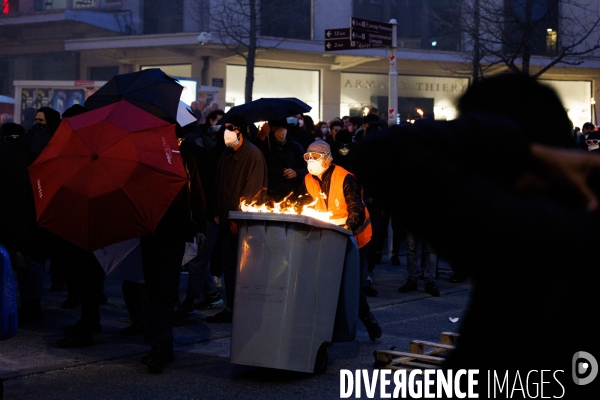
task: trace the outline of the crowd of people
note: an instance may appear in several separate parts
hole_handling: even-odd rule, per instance
[[[378,295],[373,283],[375,268],[381,261],[389,223],[393,229],[391,264],[400,265],[400,240],[407,240],[407,281],[397,289],[402,293],[417,290],[419,278],[418,245],[421,241],[421,266],[425,292],[432,296],[441,295],[435,284],[438,252],[453,265],[452,283],[471,277],[476,286],[473,300],[461,331],[461,346],[448,365],[471,369],[485,362],[477,348],[482,342],[501,318],[515,318],[523,328],[502,337],[503,355],[514,353],[513,347],[538,335],[540,327],[550,327],[553,318],[567,322],[553,329],[564,338],[576,338],[580,344],[589,344],[589,335],[576,330],[590,323],[586,307],[576,310],[570,295],[587,302],[594,296],[584,279],[576,281],[564,270],[575,258],[581,271],[592,259],[575,250],[595,237],[596,188],[587,179],[599,169],[595,159],[576,150],[599,151],[600,138],[593,124],[586,124],[577,136],[556,94],[530,77],[505,75],[475,83],[459,100],[460,117],[454,121],[423,120],[389,127],[373,106],[365,116],[345,116],[315,123],[309,115],[300,114],[256,125],[239,116],[224,117],[226,112],[218,108],[208,110],[198,123],[176,128],[189,181],[166,213],[155,233],[141,238],[144,283],[123,281],[123,293],[132,324],[119,332],[123,335],[145,334],[153,348],[142,360],[150,372],[159,373],[173,357],[173,319],[186,317],[195,310],[222,307],[221,311],[205,319],[207,323],[231,323],[233,315],[239,228],[228,212],[239,210],[240,202],[317,201],[316,209],[333,212],[332,222],[352,231],[360,250],[360,318],[373,342],[381,337],[383,330],[370,311],[366,297]],[[63,307],[81,304],[81,318],[73,325],[65,327],[56,345],[67,348],[94,345],[93,335],[102,330],[99,307],[106,299],[103,294],[104,273],[93,255],[38,227],[27,168],[43,150],[62,120],[57,111],[43,106],[37,112],[34,126],[28,130],[15,123],[3,124],[0,145],[0,176],[3,192],[0,219],[0,243],[10,251],[18,276],[20,296],[19,320],[22,326],[44,318],[41,302],[46,264],[51,264],[50,273],[63,276],[71,301]],[[187,291],[181,300],[178,289],[184,245],[195,237],[200,251],[184,268],[189,273]],[[67,110],[62,118],[87,112],[82,106]],[[558,347],[560,358],[572,350],[571,344]],[[551,298],[541,295],[537,286],[546,286]],[[540,352],[539,357],[552,365],[557,364]],[[225,300],[218,291],[224,284]]]
[[[132,324],[119,331],[123,336],[144,335],[151,344],[151,352],[142,360],[151,372],[160,372],[173,357],[173,327],[175,318],[187,318],[196,310],[222,307],[221,311],[207,318],[206,323],[231,323],[233,314],[238,235],[236,222],[228,219],[229,211],[239,210],[240,198],[249,201],[279,201],[292,198],[296,201],[305,195],[331,190],[340,195],[347,209],[337,216],[337,223],[354,231],[364,231],[360,238],[361,270],[360,315],[373,341],[381,337],[382,330],[369,308],[366,297],[378,295],[372,284],[372,270],[381,258],[379,251],[370,252],[371,222],[378,219],[364,207],[367,201],[355,176],[356,131],[380,132],[382,127],[377,116],[363,126],[362,117],[338,118],[322,123],[328,127],[318,132],[310,116],[300,114],[262,124],[259,128],[243,118],[234,116],[223,121],[224,111],[211,105],[210,110],[203,110],[197,123],[176,127],[182,157],[189,179],[189,194],[182,190],[164,216],[155,232],[140,239],[144,283],[123,279],[122,291]],[[94,335],[102,331],[100,306],[108,301],[103,292],[105,273],[92,252],[86,251],[37,225],[33,194],[27,170],[47,145],[63,119],[73,117],[88,111],[85,107],[76,104],[61,115],[50,107],[37,109],[34,125],[26,130],[22,125],[10,122],[2,125],[2,141],[0,149],[1,185],[8,195],[2,197],[2,210],[12,210],[1,214],[0,243],[9,250],[19,286],[19,320],[22,327],[45,318],[42,304],[44,277],[49,272],[51,280],[50,291],[66,290],[68,294],[61,307],[67,309],[81,307],[80,318],[72,325],[63,327],[64,336],[56,341],[57,347],[70,348],[94,345]],[[195,237],[198,244],[198,254],[182,268],[181,263],[185,244]],[[188,274],[187,290],[182,300],[178,292],[179,276],[182,271]],[[308,176],[316,176],[313,181],[325,186],[316,192],[306,185]],[[345,174],[346,178],[332,185],[330,181],[334,169]],[[224,299],[218,289],[224,286]],[[322,206],[325,210],[330,206],[325,201]]]

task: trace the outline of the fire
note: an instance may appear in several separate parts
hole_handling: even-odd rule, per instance
[[[289,201],[290,194],[280,202],[276,202],[271,205],[266,203],[259,205],[254,202],[248,203],[244,200],[241,201],[240,206],[241,211],[248,212],[258,212],[267,213],[284,214],[305,215],[325,222],[329,222],[332,215],[331,211],[323,212],[319,211],[314,208],[318,199],[316,199],[312,202],[303,206],[296,202]]]

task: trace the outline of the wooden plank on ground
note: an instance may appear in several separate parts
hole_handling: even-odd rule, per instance
[[[378,350],[374,351],[376,366],[396,370],[404,369],[406,370],[439,368],[444,361],[446,353],[454,349],[459,334],[452,332],[442,332],[440,335],[440,343],[431,342],[422,340],[414,340],[410,342],[410,352],[403,352],[391,350]]]

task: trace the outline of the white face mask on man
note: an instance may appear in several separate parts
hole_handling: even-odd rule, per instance
[[[322,166],[322,161],[320,160],[309,160],[307,163],[307,168],[309,173],[315,176],[319,176],[320,175],[325,171],[325,167]]]
[[[230,147],[234,147],[239,144],[239,137],[238,139],[239,132],[235,132],[228,129],[226,129],[224,133],[224,141],[226,146]]]

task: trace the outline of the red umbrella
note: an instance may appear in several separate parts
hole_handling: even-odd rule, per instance
[[[126,101],[122,101],[73,117],[64,119],[47,146],[29,168],[29,174],[34,193],[38,224],[89,251],[153,232],[167,209],[188,179],[178,149],[175,126],[156,117]]]

